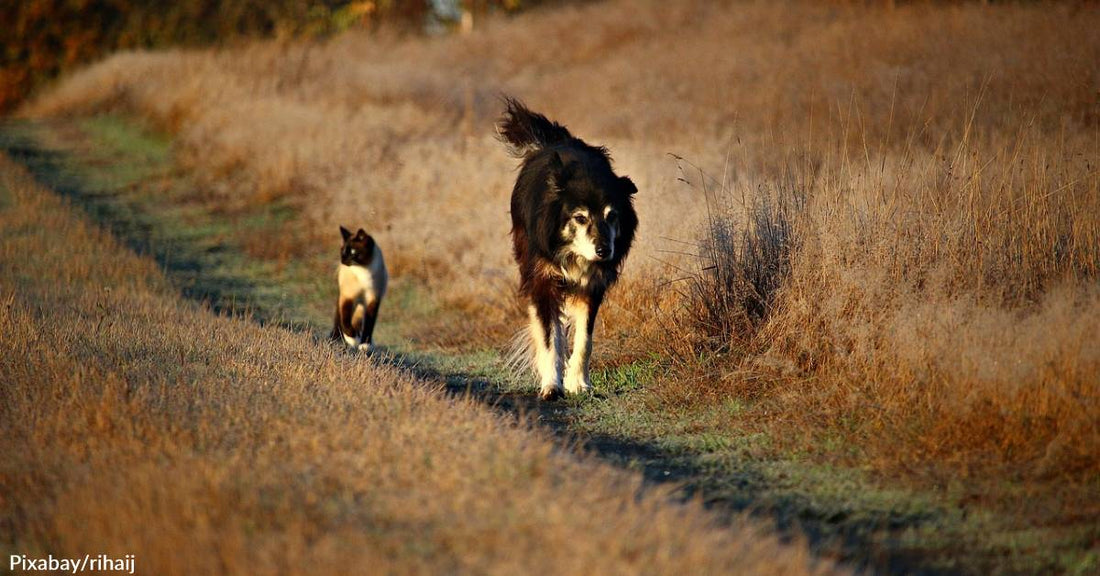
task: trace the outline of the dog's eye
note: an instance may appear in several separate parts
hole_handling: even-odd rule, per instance
[[[588,223],[588,217],[583,214],[576,214],[573,218],[576,223],[580,225],[584,225]]]
[[[612,211],[607,214],[606,219],[607,222],[612,224],[616,222],[618,217],[618,216],[617,212],[613,211]]]

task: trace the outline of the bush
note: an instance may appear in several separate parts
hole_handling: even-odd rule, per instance
[[[805,204],[802,192],[790,181],[772,189],[760,184],[749,197],[735,193],[730,183],[717,183],[708,189],[706,175],[700,172],[704,196],[708,205],[707,223],[697,246],[698,267],[681,279],[685,286],[683,303],[688,321],[681,336],[692,341],[692,354],[702,351],[723,353],[748,346],[776,307],[779,293],[790,273],[790,257],[796,240],[793,222]]]

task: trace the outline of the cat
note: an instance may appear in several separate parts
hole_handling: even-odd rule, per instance
[[[342,340],[349,348],[369,352],[373,350],[373,333],[377,319],[378,311],[388,283],[388,274],[381,251],[374,239],[361,228],[354,235],[341,225],[340,230],[343,239],[341,262],[337,271],[339,294],[331,338],[338,342]]]

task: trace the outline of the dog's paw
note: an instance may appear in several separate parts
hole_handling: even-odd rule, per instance
[[[357,346],[357,350],[362,353],[370,354],[374,352],[374,347],[373,343],[367,342],[363,342],[365,343],[361,343]]]
[[[592,388],[591,382],[587,376],[582,373],[571,373],[566,375],[564,382],[565,390],[571,394],[581,394],[590,392]]]
[[[549,387],[540,389],[538,396],[541,401],[556,401],[564,396],[562,389],[557,387]]]

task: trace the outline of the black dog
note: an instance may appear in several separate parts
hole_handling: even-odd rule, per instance
[[[637,188],[629,178],[614,174],[607,149],[589,145],[572,135],[565,127],[531,111],[515,99],[506,99],[507,109],[497,128],[502,139],[522,162],[511,200],[513,251],[521,276],[520,293],[529,300],[530,332],[536,352],[536,363],[541,382],[540,399],[556,399],[565,390],[574,394],[591,389],[588,368],[594,322],[607,289],[615,283],[633,240],[638,223],[632,200]],[[573,327],[573,350],[562,372],[565,349],[563,319]]]

